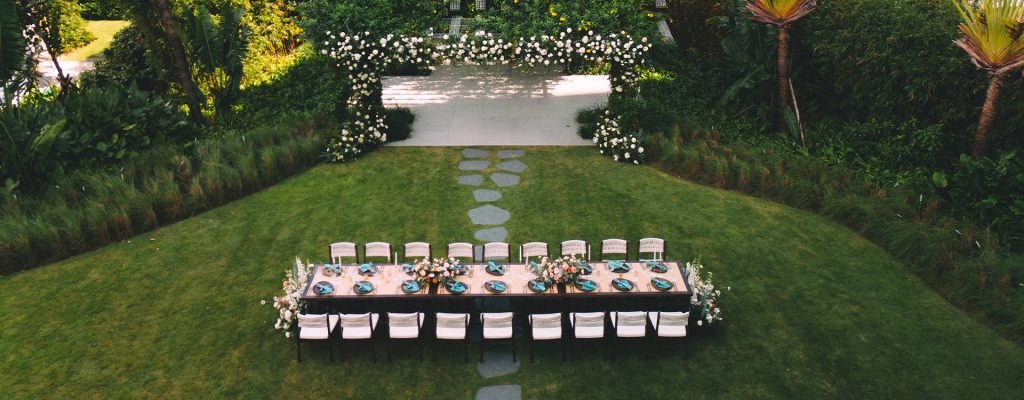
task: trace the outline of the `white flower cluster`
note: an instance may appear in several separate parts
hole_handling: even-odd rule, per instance
[[[385,142],[387,126],[383,119],[381,74],[389,67],[409,64],[426,68],[436,61],[443,60],[468,64],[497,64],[518,66],[563,65],[585,61],[610,64],[612,92],[610,97],[624,96],[631,92],[638,78],[638,68],[651,48],[647,38],[636,40],[624,32],[606,35],[569,28],[555,35],[533,36],[516,40],[496,39],[492,34],[451,36],[446,35],[439,41],[422,37],[395,36],[391,34],[378,38],[367,32],[353,34],[328,32],[320,53],[336,61],[336,65],[349,73],[352,93],[347,105],[355,118],[342,129],[338,138],[332,141],[327,150],[334,161],[347,161],[369,148]],[[638,163],[642,149],[611,153],[627,161],[632,160]]]
[[[593,140],[597,145],[601,153],[610,155],[615,161],[630,162],[638,164],[646,158],[645,150],[640,139],[635,135],[623,132],[619,125],[620,118],[612,115],[607,109],[600,123],[599,121]]]
[[[718,303],[721,290],[716,289],[712,281],[712,272],[703,273],[704,267],[699,257],[686,264],[687,279],[693,293],[691,300],[691,310],[696,306],[700,314],[697,323],[700,326],[706,324],[710,325],[715,322],[723,320]],[[727,291],[731,290],[731,287],[726,287]]]
[[[278,317],[273,328],[284,331],[285,337],[291,337],[291,333],[292,327],[296,321],[300,312],[305,308],[305,303],[298,298],[301,296],[301,291],[305,286],[311,273],[314,268],[313,264],[303,264],[297,256],[295,262],[295,268],[288,271],[285,279],[282,283],[284,294],[280,297],[273,297],[273,307],[278,311]],[[295,275],[297,271],[299,276]],[[262,304],[266,304],[263,300]]]

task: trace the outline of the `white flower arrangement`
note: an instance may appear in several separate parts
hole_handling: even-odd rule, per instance
[[[300,312],[304,310],[306,306],[305,302],[299,299],[302,290],[306,285],[311,274],[315,267],[313,264],[303,264],[300,259],[296,257],[295,264],[295,268],[287,271],[285,280],[281,283],[284,293],[282,296],[273,298],[273,306],[277,311],[278,317],[273,328],[283,331],[286,337],[291,337],[291,330],[297,319]],[[265,300],[260,302],[265,305]]]
[[[712,280],[713,274],[709,272],[704,273],[704,267],[699,257],[686,264],[687,279],[693,293],[691,300],[691,309],[699,313],[697,321],[697,326],[710,325],[723,319],[719,305],[719,298],[721,294],[721,289],[716,289]],[[726,291],[731,291],[731,287],[726,287]]]
[[[630,96],[639,76],[638,69],[652,46],[645,37],[638,42],[624,32],[603,36],[592,31],[575,30],[569,28],[554,35],[533,36],[516,40],[497,39],[490,33],[452,37],[446,35],[440,40],[418,37],[396,36],[391,34],[373,39],[370,33],[327,33],[327,39],[322,42],[321,54],[335,60],[337,67],[349,71],[352,93],[347,104],[355,118],[345,123],[338,136],[330,142],[326,151],[333,161],[347,161],[367,150],[386,141],[387,125],[383,118],[382,86],[380,76],[388,67],[405,64],[413,64],[425,68],[437,61],[460,61],[467,64],[496,64],[529,67],[554,64],[565,65],[579,61],[608,62],[612,64],[610,79],[613,90],[609,98]],[[620,141],[626,138],[627,144],[637,142],[637,136],[618,130],[617,119],[609,116],[603,122],[604,136],[620,139],[610,146],[595,140],[603,154],[607,153],[616,160],[638,163],[642,161],[643,147],[638,148],[636,152],[620,149]],[[616,120],[613,127],[609,120]]]

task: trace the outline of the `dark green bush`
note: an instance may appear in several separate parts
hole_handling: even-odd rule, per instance
[[[412,130],[412,125],[416,116],[407,108],[399,107],[386,109],[384,118],[388,127],[386,134],[389,142],[398,141],[408,139]]]
[[[950,202],[961,214],[991,228],[995,231],[1004,234],[1011,248],[1024,250],[1024,151],[1009,151],[995,158],[974,159],[965,155],[961,157],[956,167],[948,179],[948,197]]]
[[[602,106],[592,106],[590,107],[586,107],[577,111],[575,119],[579,125],[577,133],[582,139],[592,139],[596,133],[597,129],[597,125],[601,120],[606,108]]]
[[[153,61],[161,59],[146,42],[140,29],[133,24],[116,33],[109,47],[103,51],[103,60],[97,63],[93,71],[84,72],[81,77],[81,85],[85,87],[115,85],[128,86],[134,84],[142,90],[158,93],[165,93],[169,87],[165,69]]]

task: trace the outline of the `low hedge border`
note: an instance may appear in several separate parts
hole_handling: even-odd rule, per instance
[[[184,147],[164,146],[156,147],[129,161],[119,171],[97,170],[82,170],[63,178],[43,194],[29,198],[0,195],[0,276],[61,260],[178,221],[259,190],[304,170],[319,162],[329,124],[308,115],[299,115],[275,125],[193,142]]]
[[[994,235],[943,215],[939,202],[901,188],[881,188],[869,182],[859,181],[847,171],[831,167],[818,160],[791,156],[768,146],[761,148],[740,144],[720,145],[715,134],[696,132],[687,135],[677,131],[670,134],[648,136],[648,146],[655,158],[653,166],[665,172],[706,185],[770,199],[794,207],[822,214],[853,229],[895,256],[949,301],[1015,341],[1024,342],[1024,256],[1003,251]]]

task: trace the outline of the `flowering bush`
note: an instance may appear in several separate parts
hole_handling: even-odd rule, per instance
[[[300,259],[296,257],[295,264],[295,268],[287,271],[286,278],[282,283],[284,294],[280,297],[273,297],[273,307],[278,311],[278,317],[273,328],[284,331],[285,337],[290,337],[292,327],[296,322],[298,314],[306,308],[305,302],[300,300],[301,292],[305,286],[315,266],[312,264],[303,264]],[[263,301],[260,303],[264,304],[267,302]]]
[[[327,152],[333,161],[346,161],[387,140],[383,111],[381,75],[387,68],[400,65],[412,65],[425,68],[435,62],[444,60],[469,64],[496,64],[517,66],[556,65],[566,66],[580,62],[609,63],[611,90],[609,97],[609,112],[602,126],[603,135],[597,142],[602,151],[617,161],[640,163],[644,150],[635,134],[620,131],[616,114],[622,99],[635,94],[638,70],[651,46],[646,37],[637,41],[624,32],[602,35],[590,30],[585,31],[568,28],[555,35],[533,36],[516,40],[496,38],[491,34],[451,36],[446,35],[440,40],[418,37],[388,35],[377,37],[368,32],[356,34],[326,32],[326,39],[322,41],[320,53],[336,61],[336,66],[349,72],[352,94],[347,103],[352,118],[345,123],[338,136],[329,143]]]
[[[718,303],[721,291],[715,287],[712,281],[712,273],[708,272],[704,273],[702,263],[699,257],[686,264],[687,279],[693,293],[691,300],[691,312],[695,306],[699,309],[699,317],[696,322],[698,326],[706,324],[710,325],[723,319]],[[731,287],[726,287],[727,291],[731,290]]]
[[[421,284],[425,284],[429,283],[434,284],[438,283],[445,284],[455,281],[456,276],[463,275],[467,272],[456,258],[452,257],[446,257],[432,260],[428,259],[424,259],[416,263],[413,268],[413,274],[416,280]]]
[[[576,258],[575,255],[552,258],[543,257],[539,263],[531,266],[532,272],[540,279],[549,284],[553,284],[572,283],[582,274],[584,266],[584,261]]]

